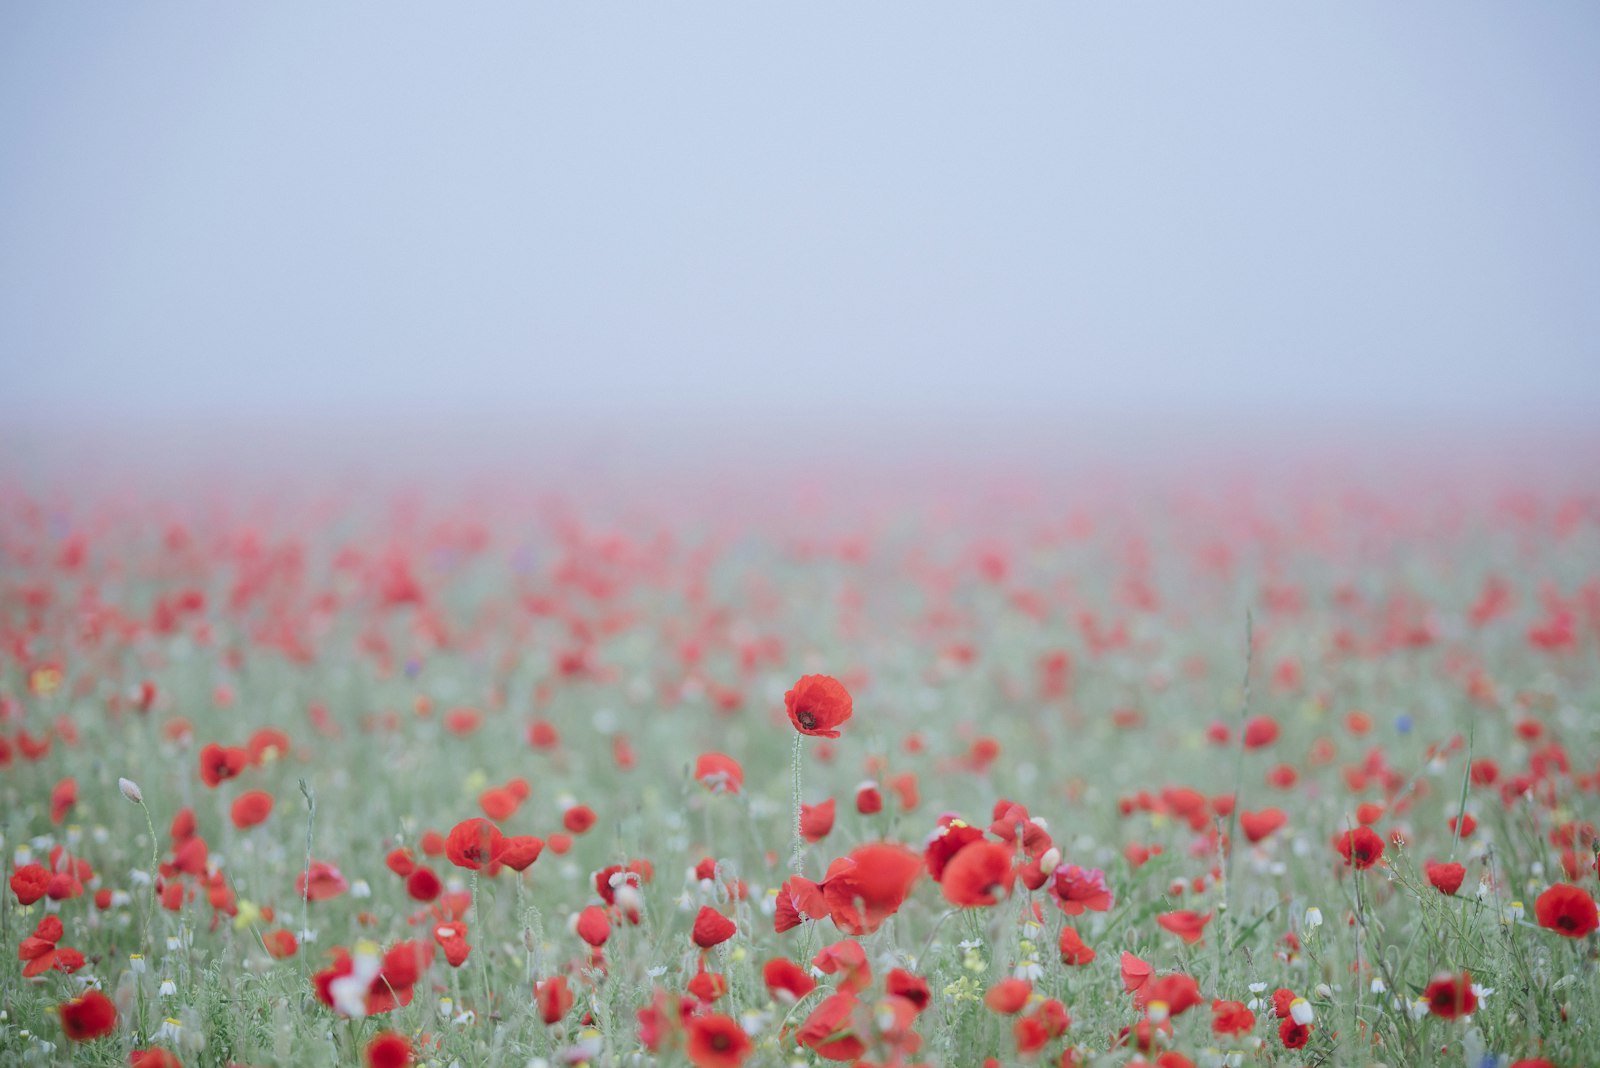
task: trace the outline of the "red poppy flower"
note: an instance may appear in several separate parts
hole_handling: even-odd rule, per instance
[[[856,796],[856,807],[859,814],[864,815],[874,815],[882,810],[883,804],[881,792],[877,782],[863,782],[857,789]]]
[[[845,939],[823,948],[811,961],[812,965],[825,974],[838,975],[837,992],[857,993],[865,989],[871,982],[872,973],[863,948],[855,940]]]
[[[1279,735],[1279,727],[1277,722],[1269,716],[1257,716],[1247,722],[1244,732],[1244,746],[1249,749],[1263,748],[1273,743]]]
[[[851,695],[837,679],[823,675],[809,675],[801,678],[785,695],[785,705],[794,728],[802,734],[827,738],[837,738],[841,735],[837,728],[850,719],[853,711]]]
[[[738,931],[735,922],[709,906],[703,906],[698,913],[693,928],[693,941],[703,949],[709,949],[731,938]]]
[[[446,923],[436,924],[433,931],[434,940],[443,951],[447,962],[451,967],[458,968],[464,964],[470,954],[472,948],[467,940],[469,929],[465,921],[453,920]]]
[[[294,956],[298,949],[298,942],[294,934],[288,930],[282,928],[265,933],[262,937],[263,944],[269,955],[275,959],[284,959]]]
[[[697,780],[710,791],[714,793],[739,793],[742,786],[744,775],[742,767],[736,759],[719,752],[709,752],[700,755],[697,760],[694,775]]]
[[[443,890],[443,885],[437,874],[428,866],[416,866],[406,878],[405,888],[409,897],[420,902],[431,902],[437,899]]]
[[[302,871],[297,878],[295,888],[296,894],[313,901],[325,900],[341,895],[349,889],[349,885],[336,866],[326,862],[312,861],[308,871]]]
[[[588,906],[579,914],[575,926],[576,932],[582,940],[591,946],[598,948],[604,945],[610,936],[611,928],[610,921],[604,909],[598,906]]]
[[[1213,1015],[1212,1026],[1213,1032],[1220,1035],[1241,1035],[1247,1033],[1254,1027],[1256,1020],[1254,1013],[1242,1003],[1237,1001],[1214,1000],[1212,1004]]]
[[[1212,917],[1211,912],[1201,915],[1192,911],[1183,910],[1158,914],[1157,922],[1162,928],[1177,935],[1187,943],[1192,944],[1199,942],[1203,936],[1205,926],[1209,923]]]
[[[1334,838],[1334,846],[1344,859],[1347,866],[1352,864],[1358,869],[1363,870],[1371,867],[1381,858],[1385,847],[1383,838],[1363,825]]]
[[[1013,978],[1000,981],[988,990],[984,997],[985,1004],[992,1011],[1006,1015],[1015,1014],[1023,1008],[1032,992],[1032,983],[1024,979]]]
[[[1064,926],[1061,931],[1059,942],[1060,955],[1062,963],[1071,966],[1079,966],[1087,964],[1096,959],[1097,954],[1095,950],[1085,944],[1076,930],[1069,926]]]
[[[446,856],[456,866],[471,870],[486,870],[500,853],[503,837],[501,831],[490,821],[480,818],[470,818],[459,823],[451,830],[446,841]]]
[[[580,804],[567,809],[563,812],[562,821],[565,829],[575,835],[582,835],[594,825],[598,818],[595,812],[589,806]]]
[[[890,995],[901,998],[911,1003],[919,1013],[927,1008],[931,1000],[931,994],[926,980],[903,969],[897,968],[890,971],[885,979],[885,992]]]
[[[1446,975],[1437,976],[1425,989],[1423,995],[1431,1014],[1442,1018],[1449,1019],[1471,1014],[1477,1007],[1477,998],[1472,989],[1470,974],[1464,971],[1460,976]]]
[[[691,1018],[688,1027],[688,1037],[685,1052],[690,1062],[698,1068],[739,1068],[753,1048],[752,1042],[736,1021],[719,1013]]]
[[[28,963],[23,972],[24,977],[30,978],[51,969],[55,965],[56,945],[64,934],[63,924],[58,916],[46,915],[35,928],[33,934],[23,940],[19,946],[18,959]]]
[[[1143,993],[1152,980],[1153,968],[1149,963],[1127,951],[1121,953],[1121,975],[1125,992],[1134,993],[1136,1004],[1142,1004]]]
[[[382,958],[376,973],[361,994],[363,1000],[362,1009],[367,1016],[381,1014],[411,1003],[414,987],[422,969],[432,961],[434,947],[426,942],[403,941],[395,944]],[[356,962],[345,949],[335,949],[334,965],[313,975],[313,987],[318,1000],[331,1008],[336,1008],[335,986],[340,980],[355,974]]]
[[[1535,902],[1535,914],[1539,926],[1573,939],[1582,938],[1600,927],[1600,913],[1592,896],[1580,887],[1568,884],[1555,884],[1541,894]]]
[[[816,843],[826,838],[833,828],[835,817],[835,800],[830,798],[815,806],[801,803],[800,830],[805,840],[810,843]]]
[[[365,1059],[369,1068],[406,1068],[413,1063],[413,1049],[410,1041],[406,1036],[394,1032],[384,1031],[374,1036],[368,1043],[365,1050]]]
[[[783,883],[776,896],[774,920],[775,933],[782,933],[799,926],[805,919],[820,919],[829,915],[825,897],[819,885],[796,875]]]
[[[65,819],[66,815],[77,803],[77,784],[74,778],[68,777],[59,781],[52,790],[50,801],[50,819],[53,824],[59,824]]]
[[[942,892],[947,901],[959,907],[993,906],[1010,893],[1015,876],[1011,861],[1012,847],[988,840],[970,842],[952,857],[945,866],[940,884]]]
[[[1274,807],[1256,812],[1245,811],[1240,813],[1239,823],[1248,841],[1257,844],[1284,826],[1288,820],[1283,810]]]
[[[257,766],[264,765],[270,760],[286,755],[290,752],[291,744],[289,737],[281,731],[274,728],[261,728],[253,734],[247,744],[247,752],[251,763]]]
[[[520,799],[510,790],[499,786],[488,788],[481,792],[478,799],[480,807],[489,819],[499,821],[509,819],[516,811],[520,805]]]
[[[1030,1029],[1036,1043],[1033,1048],[1037,1049],[1045,1041],[1059,1037],[1071,1026],[1072,1020],[1065,1007],[1058,999],[1048,999],[1043,1002],[1023,1021],[1032,1025]],[[1017,1033],[1021,1033],[1020,1026]]]
[[[236,777],[250,762],[250,755],[246,749],[235,747],[223,747],[213,742],[202,748],[199,757],[200,776],[206,786],[214,788],[223,781]]]
[[[850,1061],[859,1059],[866,1050],[866,1044],[857,1036],[853,1016],[859,1003],[854,995],[849,993],[837,993],[822,1001],[808,1016],[795,1036],[799,1045],[809,1048],[819,1056],[829,1060]]]
[[[494,874],[500,866],[508,867],[519,872],[524,870],[537,860],[544,847],[544,842],[536,836],[526,835],[506,837],[502,839],[490,866],[490,873]]]
[[[1293,1019],[1283,1019],[1280,1024],[1279,1034],[1281,1042],[1286,1049],[1301,1049],[1307,1045],[1314,1025],[1304,1025],[1296,1023]]]
[[[705,971],[703,959],[698,971],[687,985],[688,992],[702,1004],[710,1005],[728,992],[728,984],[726,977],[719,973]]]
[[[935,831],[924,850],[924,862],[931,877],[936,881],[942,881],[945,865],[958,853],[967,846],[983,839],[983,831],[957,818],[941,819],[941,824]]]
[[[1099,869],[1085,869],[1075,865],[1061,864],[1055,869],[1049,886],[1057,906],[1068,915],[1080,915],[1086,910],[1105,912],[1113,905],[1113,897],[1106,885],[1103,871]]]
[[[776,1000],[789,1004],[797,1002],[815,989],[817,983],[801,966],[786,958],[775,958],[766,962],[763,968],[763,980],[770,995]]]
[[[271,794],[265,791],[255,790],[245,792],[235,799],[231,807],[231,820],[237,828],[244,829],[261,824],[269,817],[273,807],[274,800]]]
[[[34,862],[17,869],[10,878],[9,884],[19,903],[25,906],[33,904],[45,896],[50,882],[50,873],[43,865]]]
[[[98,990],[89,990],[80,997],[62,1004],[59,1009],[59,1016],[64,1033],[69,1040],[76,1042],[89,1041],[113,1033],[117,1020],[117,1012],[113,1002]]]
[[[835,859],[821,885],[830,915],[837,926],[846,933],[857,935],[876,931],[885,919],[898,910],[922,870],[921,857],[900,845],[880,843],[859,847],[847,857]]]
[[[1464,879],[1465,867],[1458,863],[1434,863],[1430,862],[1424,865],[1425,874],[1431,885],[1448,897],[1455,895]]]
[[[177,1056],[169,1051],[159,1047],[132,1050],[129,1055],[129,1062],[130,1068],[184,1068]]]
[[[559,1022],[572,1007],[574,1000],[565,976],[556,976],[537,983],[535,990],[535,1000],[539,1007],[542,1021],[548,1026]]]
[[[1166,1005],[1168,1015],[1175,1017],[1203,1003],[1197,983],[1191,976],[1179,972],[1163,976],[1149,984],[1144,992],[1146,1004],[1162,1003]]]

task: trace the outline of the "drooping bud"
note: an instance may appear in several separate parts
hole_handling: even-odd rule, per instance
[[[139,804],[143,803],[142,791],[137,783],[125,777],[118,780],[118,787],[123,796],[131,803]]]

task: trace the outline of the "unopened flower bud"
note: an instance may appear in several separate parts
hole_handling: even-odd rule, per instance
[[[118,787],[123,796],[132,803],[139,804],[143,803],[142,791],[137,783],[125,777],[118,780]]]

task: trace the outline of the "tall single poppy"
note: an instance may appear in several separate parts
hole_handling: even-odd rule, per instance
[[[837,728],[850,719],[853,711],[851,695],[837,679],[824,675],[809,675],[801,678],[785,695],[785,705],[794,728],[802,734],[827,738],[837,738],[841,735]]]

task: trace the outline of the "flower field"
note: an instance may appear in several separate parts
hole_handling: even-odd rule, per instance
[[[0,489],[0,789],[6,871],[0,1063],[72,1065],[906,1065],[1600,1065],[1596,851],[1600,780],[1600,498],[1587,486],[1440,479],[1166,487],[1020,480],[973,492],[809,484],[774,495],[664,484],[650,492],[278,491],[238,484],[198,493]]]

